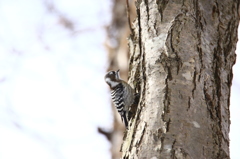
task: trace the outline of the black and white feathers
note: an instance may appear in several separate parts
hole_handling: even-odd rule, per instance
[[[130,106],[133,104],[134,100],[134,91],[130,85],[121,79],[120,80],[119,70],[117,71],[112,71],[108,72],[105,76],[105,80],[108,85],[109,85],[111,90],[111,94],[112,100],[124,123],[127,128],[128,126],[128,114]]]

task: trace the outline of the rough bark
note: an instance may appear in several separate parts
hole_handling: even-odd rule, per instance
[[[140,100],[134,117],[132,118],[129,129],[125,135],[125,140],[122,146],[123,158],[128,159],[191,159],[202,159],[206,158],[213,159],[220,159],[229,158],[229,133],[230,119],[229,104],[230,90],[232,79],[232,66],[234,65],[236,57],[235,53],[237,38],[237,29],[239,21],[238,12],[239,4],[239,0],[186,0],[182,1],[154,0],[137,0],[136,4],[137,12],[137,18],[134,23],[134,31],[130,37],[129,41],[130,53],[130,77],[129,81],[136,89],[140,94]]]

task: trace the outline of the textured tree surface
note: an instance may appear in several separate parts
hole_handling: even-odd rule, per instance
[[[129,129],[125,135],[125,140],[122,146],[123,158],[130,159],[220,159],[229,158],[229,137],[230,117],[229,106],[230,90],[232,78],[232,66],[234,65],[236,57],[235,53],[237,38],[237,29],[239,21],[238,12],[239,4],[239,0],[186,0],[182,1],[154,0],[137,0],[136,4],[137,10],[137,18],[133,25],[133,32],[129,39],[130,55],[130,77],[129,81],[141,95],[135,116],[132,118]]]

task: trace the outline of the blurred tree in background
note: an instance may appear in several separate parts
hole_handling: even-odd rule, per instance
[[[129,50],[127,42],[127,39],[130,33],[129,25],[127,16],[127,12],[126,1],[122,0],[113,0],[112,17],[112,19],[110,24],[107,28],[107,33],[108,35],[106,40],[105,45],[108,51],[108,55],[109,65],[108,71],[111,70],[116,70],[120,69],[121,78],[127,81],[128,73]],[[123,133],[124,135],[125,128],[122,122],[118,113],[113,106],[114,120],[113,130],[110,135],[111,136],[110,141],[111,139],[112,146],[111,150],[113,159],[117,159],[121,157],[120,149],[123,138]],[[134,19],[136,15],[134,1],[130,1],[130,12],[131,19]]]

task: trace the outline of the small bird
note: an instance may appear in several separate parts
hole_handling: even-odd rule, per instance
[[[134,102],[134,91],[132,87],[126,82],[121,79],[119,74],[119,70],[115,71],[112,71],[108,72],[105,76],[105,80],[108,85],[110,86],[111,92],[111,96],[114,104],[121,117],[122,120],[127,128],[128,128],[129,112],[130,107]]]

